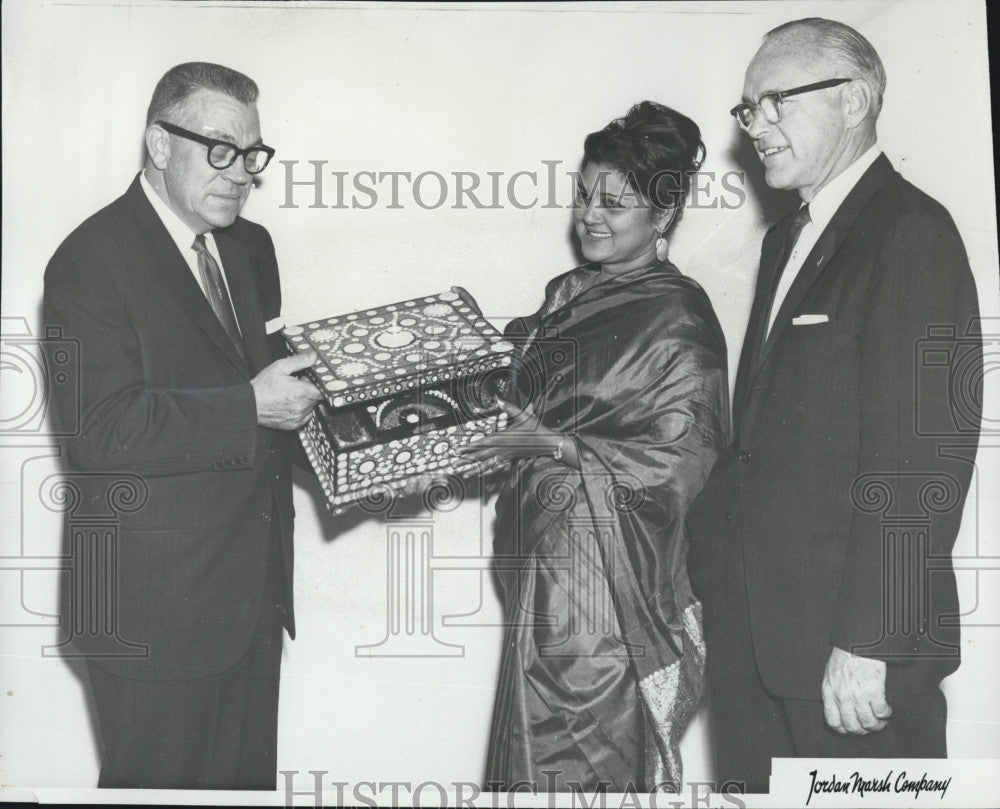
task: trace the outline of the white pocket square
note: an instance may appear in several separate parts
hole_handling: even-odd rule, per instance
[[[279,316],[270,320],[265,323],[265,330],[268,335],[275,333],[284,328],[285,324],[283,318]]]
[[[796,326],[813,325],[829,322],[829,317],[825,314],[804,314],[793,318],[792,325]]]

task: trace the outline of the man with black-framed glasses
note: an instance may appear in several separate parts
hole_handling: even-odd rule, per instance
[[[293,374],[313,363],[314,356],[286,357],[281,334],[281,297],[274,248],[266,229],[239,216],[254,182],[275,151],[262,142],[256,102],[259,89],[249,77],[218,64],[188,63],[169,69],[156,86],[147,114],[145,167],[123,196],[80,225],[61,245],[46,268],[43,321],[80,345],[79,413],[68,412],[77,404],[53,390],[56,419],[81,426],[64,447],[67,482],[86,503],[103,502],[109,482],[122,475],[136,488],[136,503],[119,527],[111,553],[100,557],[87,542],[69,545],[70,571],[65,579],[63,617],[77,655],[85,658],[103,749],[99,787],[275,789],[278,688],[283,630],[293,636],[291,457],[298,447],[294,430],[306,420],[320,393]],[[91,579],[102,558],[115,564],[108,577]]]
[[[797,192],[799,206],[766,234],[734,392],[733,442],[689,514],[691,578],[704,604],[717,782],[735,782],[751,792],[766,791],[773,757],[945,757],[946,706],[939,684],[959,663],[958,598],[950,557],[970,480],[981,410],[974,393],[959,402],[962,390],[921,371],[920,341],[949,333],[957,349],[935,361],[974,374],[981,369],[977,293],[961,238],[945,208],[899,176],[877,145],[876,127],[887,79],[879,56],[863,36],[842,23],[815,18],[786,23],[768,33],[746,72],[742,101],[729,112],[753,143],[769,187]],[[961,435],[962,451],[941,452],[945,439],[922,426],[932,422]]]

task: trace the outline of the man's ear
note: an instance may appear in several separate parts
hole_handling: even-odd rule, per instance
[[[873,92],[868,83],[862,80],[853,80],[847,86],[843,95],[843,102],[845,107],[846,121],[849,128],[854,128],[870,117],[874,105]]]
[[[161,171],[165,170],[170,156],[170,141],[168,133],[156,124],[152,124],[146,128],[145,141],[147,152],[151,161],[156,168]]]

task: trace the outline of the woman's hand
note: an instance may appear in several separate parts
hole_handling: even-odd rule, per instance
[[[406,498],[424,494],[426,490],[432,486],[441,479],[429,473],[423,473],[409,478],[404,482],[403,486],[395,490],[396,497],[401,498]]]
[[[543,425],[535,415],[530,405],[525,410],[499,399],[497,404],[509,415],[506,429],[458,448],[456,452],[461,457],[485,464],[495,464],[546,455],[554,458],[557,448],[561,447],[563,463],[579,468],[575,444],[570,438]]]

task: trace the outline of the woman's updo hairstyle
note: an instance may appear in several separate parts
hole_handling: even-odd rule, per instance
[[[587,136],[584,145],[583,165],[603,164],[619,173],[646,202],[658,210],[677,209],[672,223],[679,217],[690,188],[691,178],[703,163],[706,151],[697,124],[686,116],[664,105],[647,100],[634,105],[624,117],[614,120],[601,130]]]

